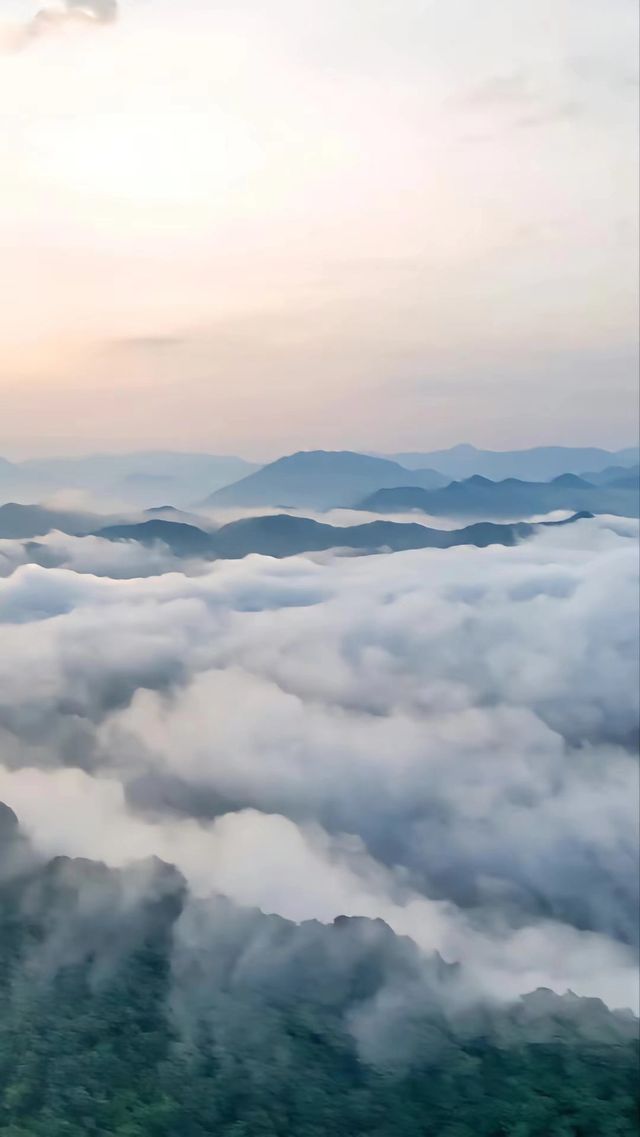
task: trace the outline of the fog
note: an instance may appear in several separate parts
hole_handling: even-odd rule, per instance
[[[158,549],[52,534],[44,544],[65,568],[10,562],[11,542],[1,543],[8,573],[0,582],[3,652],[0,661],[0,798],[16,811],[39,854],[92,857],[119,866],[153,854],[178,866],[196,896],[219,894],[291,919],[330,922],[340,914],[380,917],[428,951],[462,964],[475,990],[506,999],[541,986],[601,997],[612,1006],[637,1006],[637,905],[638,777],[637,522],[602,518],[544,532],[517,547],[459,548],[371,557],[263,558],[192,565],[192,575],[177,570]]]

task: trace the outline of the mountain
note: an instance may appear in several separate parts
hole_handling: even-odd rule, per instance
[[[76,458],[31,459],[14,463],[0,457],[0,497],[18,502],[42,500],[61,490],[80,490],[96,497],[140,508],[152,506],[159,500],[179,508],[204,499],[209,506],[298,506],[323,509],[336,505],[352,505],[377,489],[407,485],[406,468],[414,470],[409,483],[425,489],[434,489],[477,473],[497,481],[513,476],[521,480],[546,481],[566,472],[580,474],[589,469],[594,477],[614,466],[623,471],[638,464],[639,452],[636,448],[615,452],[592,448],[543,447],[530,450],[505,452],[484,451],[465,445],[429,453],[404,453],[391,458],[346,452],[302,452],[284,457],[264,467],[230,456],[164,451],[90,455]]]
[[[27,505],[11,502],[0,506],[0,539],[27,539],[45,535],[53,530],[58,530],[69,534],[80,535],[89,533],[99,520],[98,515],[75,511],[57,510],[38,505]]]
[[[605,468],[604,470],[582,473],[581,478],[595,485],[607,485],[619,488],[635,488],[640,480],[640,466],[636,464],[628,467],[619,465]]]
[[[186,511],[173,506],[163,505],[164,506],[146,508],[140,516],[140,520],[150,519],[151,520],[157,519],[174,522],[182,523],[200,528],[210,529],[210,523],[207,519],[197,514]]]
[[[155,857],[117,869],[88,859],[42,858],[26,842],[12,811],[0,805],[0,1131],[8,1137],[264,1137],[465,1137],[631,1136],[636,1133],[637,1020],[631,1012],[610,1011],[601,1000],[539,989],[515,999],[486,1001],[473,992],[463,969],[433,953],[425,955],[409,937],[397,935],[383,920],[339,915],[331,924],[308,919],[299,923],[238,905],[221,896],[197,899],[177,869]]]
[[[452,479],[463,480],[475,474],[479,474],[496,481],[513,478],[529,481],[548,481],[566,472],[578,474],[586,470],[600,471],[611,465],[630,466],[638,463],[640,451],[637,447],[613,452],[598,448],[578,448],[557,446],[508,451],[495,451],[478,449],[468,444],[462,444],[449,449],[423,453],[404,453],[392,455],[393,459],[409,469],[427,467],[436,470]]]
[[[309,451],[297,453],[281,458],[244,478],[211,494],[202,504],[208,508],[234,506],[274,506],[282,508],[307,508],[324,509],[355,504],[366,494],[382,486],[398,486],[406,483],[408,473],[399,464],[388,460],[354,452]],[[416,484],[430,489],[446,484],[447,479],[434,471],[425,469],[415,472]]]
[[[383,488],[363,499],[359,506],[362,510],[389,513],[416,510],[435,516],[470,518],[478,517],[498,519],[509,519],[539,515],[557,510],[586,511],[593,513],[635,517],[639,516],[639,494],[637,482],[630,486],[595,486],[574,474],[563,474],[550,482],[527,482],[511,478],[496,483],[478,474],[433,491],[410,485],[394,488]]]
[[[0,506],[0,539],[30,539],[57,531],[73,536],[100,535],[105,529],[132,539],[140,539],[145,543],[162,538],[163,533],[169,533],[162,526],[169,524],[175,527],[176,531],[191,529],[201,533],[200,520],[207,527],[207,520],[169,506],[152,508],[143,512],[132,511],[116,514],[93,513],[58,509],[37,504],[22,504],[11,502]]]
[[[81,490],[103,498],[115,499],[134,506],[145,507],[163,499],[175,506],[185,505],[213,490],[241,478],[259,467],[240,458],[205,454],[158,451],[95,455],[73,458],[32,459],[18,463],[0,463],[0,493],[25,500],[44,497],[61,490]]]
[[[618,477],[607,483],[607,488],[614,489],[626,489],[638,491],[640,482],[640,480],[637,472],[634,472],[627,475]]]
[[[144,545],[152,545],[159,541],[165,544],[178,556],[199,556],[208,557],[214,555],[214,548],[211,535],[203,530],[192,525],[160,519],[154,519],[140,523],[114,525],[95,530],[93,535],[110,541],[136,541]]]
[[[39,496],[43,496],[43,492],[36,492],[33,481],[27,473],[23,471],[19,464],[10,462],[0,456],[0,499],[13,499],[31,498]]]
[[[538,526],[522,523],[504,525],[483,522],[457,530],[434,529],[415,523],[404,524],[387,521],[377,521],[358,526],[338,527],[287,514],[276,514],[242,519],[225,525],[212,534],[192,526],[159,520],[138,524],[110,526],[97,531],[95,535],[110,540],[134,540],[148,545],[160,540],[179,556],[199,556],[207,558],[239,559],[254,553],[278,558],[342,548],[361,552],[396,551],[431,548],[444,549],[459,545],[487,546],[494,544],[510,546],[534,534]],[[587,515],[581,514],[567,521],[578,520]]]

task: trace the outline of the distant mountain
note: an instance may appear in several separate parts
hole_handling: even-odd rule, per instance
[[[173,506],[164,505],[162,506],[145,509],[140,517],[139,521],[150,520],[161,520],[181,523],[199,528],[209,529],[211,528],[209,520],[195,513],[179,509]]]
[[[310,451],[297,453],[281,458],[244,478],[211,494],[202,504],[208,507],[247,506],[268,506],[324,509],[355,504],[366,494],[381,486],[398,486],[407,483],[407,471],[395,462],[355,452]],[[414,483],[429,489],[446,484],[446,478],[432,470],[424,469],[413,473]]]
[[[433,491],[424,490],[419,486],[383,488],[363,499],[359,506],[362,510],[389,513],[416,510],[435,516],[470,518],[478,517],[500,519],[510,519],[548,513],[556,510],[587,511],[592,513],[634,517],[640,515],[638,484],[620,487],[615,485],[596,486],[572,474],[564,474],[549,482],[527,482],[511,478],[497,483],[478,475]]]
[[[449,449],[422,453],[404,453],[392,455],[393,459],[409,469],[429,467],[452,479],[461,480],[476,474],[498,481],[510,478],[532,481],[548,481],[566,472],[580,474],[586,470],[600,471],[609,466],[618,465],[626,467],[639,463],[640,449],[633,448],[612,452],[598,448],[540,447],[524,450],[502,451],[481,450],[467,444],[462,444]]]
[[[608,489],[626,489],[638,492],[640,480],[637,473],[632,473],[626,476],[621,476],[606,484]]]
[[[593,471],[581,474],[581,478],[595,485],[607,485],[619,488],[635,488],[640,481],[640,465],[636,464],[628,467],[619,465],[608,467],[601,471]]]
[[[208,528],[208,520],[169,506],[156,507],[142,512],[134,510],[111,514],[57,509],[37,504],[23,504],[11,502],[0,506],[0,539],[30,539],[45,535],[55,530],[73,536],[96,535],[106,528],[125,532],[129,530],[135,535],[138,530],[152,541],[162,534],[161,525],[171,522],[179,529],[194,529],[199,532]]]
[[[387,550],[392,551],[432,548],[444,549],[458,545],[485,547],[492,544],[512,545],[532,535],[536,527],[526,523],[507,525],[481,523],[458,530],[440,530],[413,523],[400,523],[377,521],[358,526],[337,527],[285,514],[239,520],[223,527],[215,534],[214,539],[219,556],[230,558],[242,557],[252,553],[280,557],[339,548],[367,551]]]
[[[0,462],[0,494],[23,500],[42,498],[60,490],[73,489],[88,492],[98,497],[114,499],[139,507],[150,506],[160,499],[176,506],[184,506],[221,486],[235,481],[260,467],[236,457],[158,451],[123,454],[92,455],[78,458],[33,459],[18,463]]]
[[[486,547],[493,544],[510,546],[533,535],[540,526],[524,523],[503,525],[484,522],[453,531],[429,528],[416,523],[404,524],[386,521],[378,521],[357,526],[341,527],[323,524],[311,519],[281,514],[242,519],[228,524],[211,534],[194,527],[165,521],[152,521],[141,524],[112,526],[99,530],[95,535],[110,540],[135,540],[147,545],[161,540],[179,556],[201,556],[207,558],[240,559],[253,553],[279,558],[310,552],[317,552],[340,548],[363,552],[396,551],[431,548],[444,549],[459,545]],[[589,515],[582,514],[568,520],[573,521]],[[568,522],[547,523],[564,525]]]
[[[28,474],[22,471],[20,465],[0,457],[0,500],[19,500],[24,497],[31,498],[42,495],[33,492],[33,483]]]
[[[0,539],[28,539],[45,535],[53,530],[75,535],[87,534],[99,521],[99,516],[78,511],[68,511],[56,510],[37,505],[25,505],[11,502],[0,506]]]
[[[160,541],[167,545],[177,556],[200,556],[209,557],[215,555],[215,548],[210,534],[199,528],[192,525],[158,519],[153,519],[142,523],[113,525],[96,530],[93,535],[112,541],[131,540],[146,545],[150,545]]]
[[[578,474],[591,470],[590,481],[614,466],[623,471],[638,464],[640,452],[637,448],[613,452],[595,448],[541,447],[529,450],[504,452],[481,450],[464,445],[428,453],[403,453],[392,458],[349,452],[303,452],[283,457],[263,468],[238,457],[164,451],[90,455],[76,458],[51,458],[12,462],[0,457],[0,498],[17,502],[44,500],[63,490],[80,490],[102,500],[117,501],[136,508],[146,508],[160,501],[181,509],[206,498],[208,505],[255,506],[298,506],[323,509],[335,505],[352,505],[377,489],[413,484],[431,490],[478,473],[495,481],[513,477],[527,481],[546,481],[566,472]],[[405,470],[415,471],[408,480]]]

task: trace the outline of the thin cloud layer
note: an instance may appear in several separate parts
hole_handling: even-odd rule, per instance
[[[637,762],[633,749],[637,728],[637,522],[586,521],[515,548],[463,549],[368,558],[276,561],[258,557],[201,567],[191,578],[177,573],[121,579],[61,569],[22,564],[0,583],[3,650],[0,666],[2,756],[0,798],[16,810],[41,853],[92,856],[117,865],[152,853],[178,865],[197,896],[216,892],[295,920],[331,920],[342,913],[380,917],[425,949],[464,963],[477,990],[507,998],[542,985],[602,997],[611,1005],[637,1005]],[[91,550],[97,568],[101,542]]]
[[[107,25],[117,22],[119,11],[117,0],[61,0],[60,3],[48,5],[38,10],[31,20],[23,25],[3,30],[1,45],[14,50],[23,49],[39,39],[68,25]]]
[[[36,15],[32,24],[36,29],[45,28],[50,24],[54,24],[68,20],[78,20],[102,24],[113,23],[118,17],[118,7],[117,0],[63,0],[61,4],[48,6],[40,10]]]

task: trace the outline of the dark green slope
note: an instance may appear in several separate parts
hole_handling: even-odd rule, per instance
[[[629,1137],[637,1132],[637,1021],[629,1014],[610,1013],[599,1001],[539,991],[506,1008],[481,1006],[451,1013],[460,971],[436,958],[425,959],[410,940],[397,936],[380,921],[341,918],[328,927],[312,922],[297,925],[219,900],[193,902],[176,870],[154,860],[116,872],[94,863],[61,858],[41,865],[21,837],[12,813],[4,809],[0,819],[0,1137],[512,1137]]]

